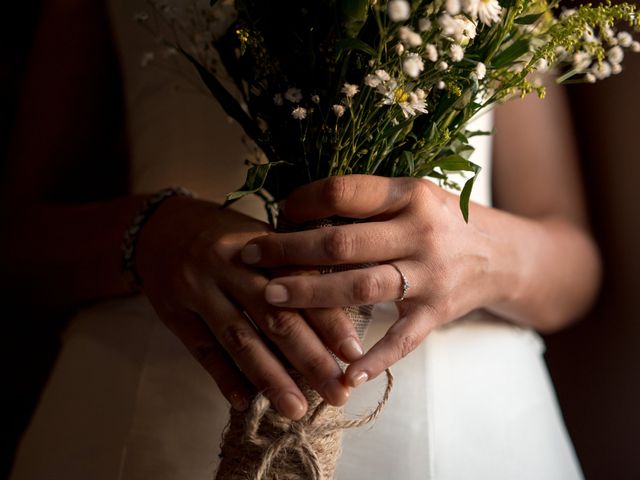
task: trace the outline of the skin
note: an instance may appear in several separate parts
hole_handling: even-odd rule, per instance
[[[140,233],[135,265],[143,280],[143,290],[158,314],[211,375],[228,401],[242,410],[255,390],[263,391],[282,415],[296,420],[306,412],[307,404],[285,368],[292,364],[334,406],[346,402],[351,387],[373,377],[415,348],[433,328],[476,308],[487,308],[510,320],[545,331],[560,329],[586,309],[599,282],[599,257],[586,228],[573,147],[569,141],[566,111],[559,93],[553,90],[549,101],[524,100],[500,108],[497,118],[495,194],[500,210],[472,205],[469,226],[462,221],[456,197],[423,180],[354,176],[320,181],[297,190],[288,200],[285,214],[296,223],[333,214],[368,219],[369,223],[306,233],[274,234],[266,224],[202,199],[172,198],[161,204]],[[70,149],[82,128],[91,128],[93,90],[88,87],[100,78],[98,48],[105,40],[104,14],[99,8],[78,0],[51,0],[44,11],[24,89],[22,107],[17,120],[3,205],[20,205],[2,213],[2,224],[14,235],[3,236],[1,252],[10,278],[23,278],[31,285],[36,299],[72,305],[133,293],[122,274],[120,245],[123,233],[147,196],[132,195],[105,202],[77,205],[51,205],[45,194],[53,172],[87,158],[75,158]],[[363,356],[353,328],[338,306],[396,299],[400,293],[400,279],[396,270],[386,264],[359,271],[328,275],[292,275],[288,272],[313,271],[312,265],[352,262],[395,262],[412,284],[407,299],[399,305],[402,316],[381,342]],[[343,376],[329,350],[351,364]],[[288,301],[276,301],[278,287],[287,289]],[[64,63],[50,55],[49,51],[65,51]],[[42,89],[38,79],[47,77],[49,89]],[[248,312],[256,328],[243,315]],[[38,131],[38,142],[30,141]]]

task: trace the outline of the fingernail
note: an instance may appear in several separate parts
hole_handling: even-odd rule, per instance
[[[277,285],[267,285],[265,292],[265,296],[266,300],[270,303],[276,303],[276,304],[285,302],[289,299],[289,295],[287,290],[284,286],[275,284]]]
[[[254,244],[249,244],[244,247],[241,251],[240,255],[243,262],[247,264],[253,264],[258,263],[261,259],[261,250],[259,246]]]
[[[360,372],[353,377],[352,378],[352,384],[355,388],[361,385],[367,381],[369,377],[367,373],[363,371],[364,372]]]
[[[338,406],[344,404],[348,398],[350,393],[348,389],[337,380],[329,380],[322,389],[322,393],[323,397],[327,399],[330,404]]]
[[[283,415],[287,417],[292,419],[297,420],[303,417],[305,413],[304,405],[302,403],[298,398],[298,397],[291,393],[284,393],[277,401],[277,407],[279,412]]]
[[[235,410],[242,411],[246,410],[248,408],[249,404],[248,400],[243,396],[235,392],[231,394],[229,399],[232,406]]]
[[[354,361],[360,358],[364,355],[364,351],[359,341],[355,337],[351,337],[343,341],[339,348],[339,350],[345,360],[349,361]]]

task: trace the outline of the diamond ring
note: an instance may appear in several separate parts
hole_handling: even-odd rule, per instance
[[[399,302],[403,301],[406,297],[409,289],[410,288],[410,284],[407,277],[406,276],[400,269],[397,265],[393,263],[389,263],[389,265],[393,267],[399,274],[401,278],[401,284],[402,292],[401,296],[395,301]]]

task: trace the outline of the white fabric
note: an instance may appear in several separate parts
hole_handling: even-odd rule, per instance
[[[59,479],[64,480],[210,480],[217,465],[218,447],[228,408],[217,387],[176,338],[160,323],[147,300],[140,296],[98,304],[80,313],[70,324],[59,359],[21,445],[11,480]],[[583,478],[562,420],[542,357],[544,346],[535,333],[478,311],[432,333],[419,348],[395,366],[396,385],[389,404],[374,426],[346,433],[337,479],[476,480],[569,480]],[[133,12],[145,9],[143,0],[111,0],[111,12],[124,70],[133,155],[134,190],[150,193],[171,184],[192,188],[202,196],[220,201],[226,192],[243,183],[245,149],[238,126],[229,122],[220,108],[210,97],[188,92],[189,84],[157,68],[140,69],[141,54],[155,46],[149,37],[131,21]],[[490,140],[479,136],[473,160],[485,166],[474,192],[474,201],[490,203]],[[355,390],[347,410],[354,415],[365,413],[377,403],[384,384],[377,379]],[[366,347],[380,337],[396,317],[393,305],[381,305],[367,337]],[[239,208],[260,216],[262,209],[257,201],[247,200]],[[486,114],[475,128],[490,129],[491,116]]]

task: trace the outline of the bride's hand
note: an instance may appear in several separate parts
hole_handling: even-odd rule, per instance
[[[338,352],[343,339],[356,334],[348,324],[323,330],[318,336],[295,309],[272,306],[264,300],[263,291],[269,280],[264,274],[243,264],[239,259],[239,251],[250,240],[269,233],[269,225],[209,202],[176,196],[164,202],[141,231],[136,256],[136,267],[143,281],[143,289],[160,317],[212,376],[227,399],[238,409],[245,409],[251,396],[251,384],[266,395],[281,414],[296,420],[305,413],[307,405],[304,397],[268,344],[269,340],[327,401],[338,406],[346,401],[349,389],[341,383],[342,372],[326,347]],[[250,316],[257,328],[246,318],[243,311]]]
[[[474,225],[464,223],[458,204],[458,197],[425,180],[353,175],[325,179],[300,188],[286,200],[285,215],[294,222],[302,222],[336,215],[353,218],[367,218],[368,222],[294,233],[272,234],[253,239],[243,251],[243,259],[254,259],[253,264],[264,267],[292,265],[322,265],[379,262],[377,266],[344,272],[310,276],[291,276],[273,279],[265,289],[265,298],[275,305],[309,309],[353,305],[372,304],[399,299],[403,293],[401,272],[387,263],[392,262],[406,277],[410,285],[404,301],[398,303],[400,318],[380,341],[363,357],[350,365],[346,373],[347,382],[353,387],[375,376],[417,347],[434,327],[460,316],[476,307],[485,288],[489,249],[487,241]]]

